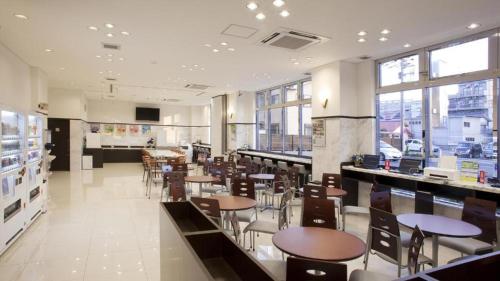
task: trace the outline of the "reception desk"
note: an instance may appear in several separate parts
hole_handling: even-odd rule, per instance
[[[500,206],[500,188],[493,187],[488,184],[473,183],[457,181],[452,181],[433,179],[419,175],[408,175],[396,173],[380,169],[367,169],[353,166],[348,163],[343,163],[341,166],[342,184],[343,188],[347,190],[348,194],[344,199],[345,205],[358,205],[359,181],[372,183],[376,182],[393,188],[412,192],[421,191],[433,194],[437,198],[459,203],[463,201],[465,197],[474,197],[494,201]]]

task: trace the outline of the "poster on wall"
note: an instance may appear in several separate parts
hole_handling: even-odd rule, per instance
[[[115,136],[124,137],[126,134],[126,125],[122,124],[116,124]]]
[[[89,124],[90,128],[90,132],[93,133],[100,133],[100,124],[98,123],[91,123]]]
[[[112,136],[114,132],[114,124],[104,124],[103,126],[103,130],[102,134],[106,136]]]
[[[151,125],[142,125],[142,135],[145,136],[150,136],[151,134]]]
[[[139,136],[139,129],[140,131],[139,125],[129,125],[129,136]]]
[[[326,145],[326,133],[325,135],[326,130],[325,125],[326,127],[326,120],[324,119],[313,119],[312,122],[312,126],[313,132],[312,136],[313,146],[318,147],[325,147]]]

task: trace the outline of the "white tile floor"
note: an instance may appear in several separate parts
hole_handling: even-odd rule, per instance
[[[145,186],[142,180],[142,167],[138,164],[106,164],[105,168],[92,171],[72,172],[56,172],[50,178],[48,211],[37,220],[22,236],[16,243],[0,257],[0,277],[2,281],[21,280],[52,281],[113,280],[156,281],[160,280],[159,265],[159,188],[153,188],[153,195],[149,201],[144,195]],[[257,249],[252,253],[259,259],[281,259],[281,252],[272,245],[271,235],[261,235],[257,240]],[[367,218],[363,217],[349,216],[347,220],[346,230],[366,240]],[[368,269],[396,276],[396,267],[372,255],[369,262]],[[440,263],[444,263],[459,254],[440,247]],[[347,262],[349,271],[363,267],[362,258]],[[292,224],[298,225],[300,209],[295,206]],[[270,210],[259,214],[259,219],[271,220]],[[426,243],[425,252],[431,254],[430,243]]]

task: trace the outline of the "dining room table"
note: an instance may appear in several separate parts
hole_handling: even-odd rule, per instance
[[[190,183],[198,183],[199,185],[199,196],[202,197],[202,188],[203,184],[211,183],[219,181],[220,180],[216,177],[210,176],[200,176],[194,175],[196,176],[186,176],[185,178],[185,182]]]
[[[438,254],[439,242],[438,240],[440,236],[460,238],[467,238],[479,236],[482,232],[481,229],[474,225],[461,220],[460,220],[438,215],[423,214],[415,213],[410,213],[406,214],[401,214],[397,216],[397,219],[400,224],[413,230],[417,224],[424,234],[428,234],[432,236],[432,259],[433,267],[438,267]]]

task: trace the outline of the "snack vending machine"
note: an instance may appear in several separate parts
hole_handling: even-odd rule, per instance
[[[28,115],[27,130],[27,159],[26,164],[27,178],[27,182],[25,218],[28,225],[30,224],[41,214],[44,200],[42,195],[44,191],[43,188],[42,158],[43,144],[42,138],[43,118],[37,115]]]
[[[0,178],[2,185],[0,204],[0,253],[16,239],[25,227],[25,217],[23,212],[26,200],[26,184],[25,179],[26,169],[24,164],[25,146],[24,138],[25,134],[25,124],[24,115],[17,112],[6,110],[0,110],[1,134],[0,133],[1,142],[0,151],[1,159]]]

